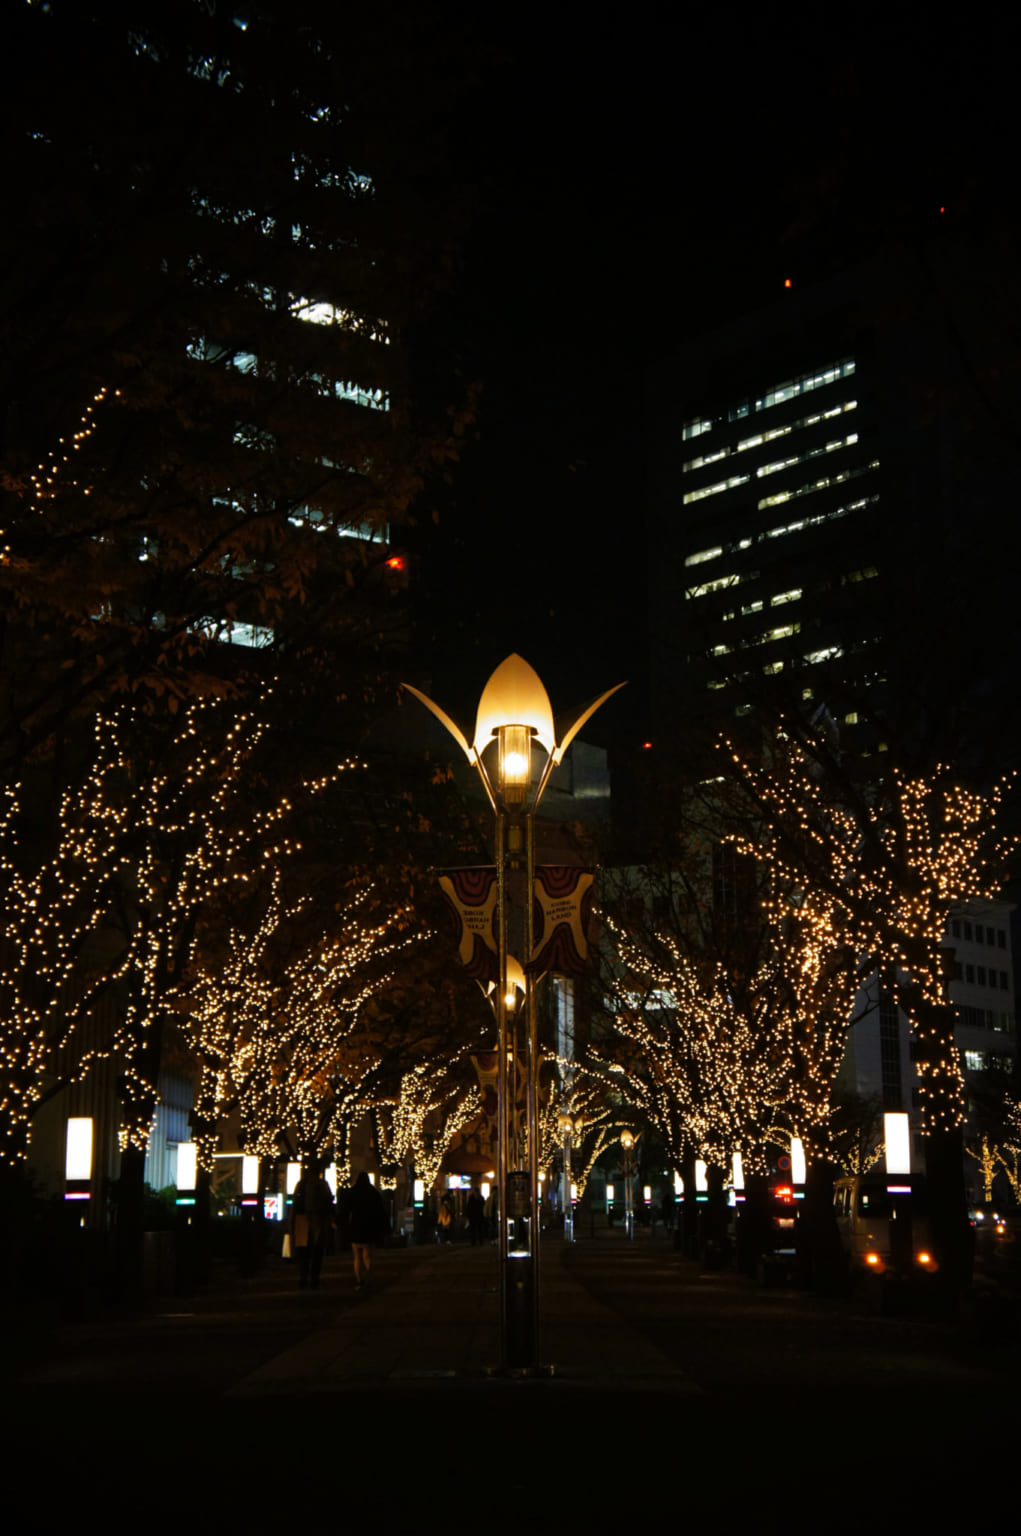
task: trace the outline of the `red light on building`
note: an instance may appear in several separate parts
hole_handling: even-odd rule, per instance
[[[642,744],[642,750],[644,751],[651,750],[653,745],[651,741],[644,741]]]
[[[792,281],[789,277],[784,280],[784,287],[788,289],[792,288]]]
[[[393,555],[387,559],[385,563],[387,568],[394,571],[402,572],[406,570],[406,559],[401,555]]]

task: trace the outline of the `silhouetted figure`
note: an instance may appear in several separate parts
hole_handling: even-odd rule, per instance
[[[299,1265],[299,1287],[317,1288],[323,1259],[332,1221],[333,1195],[317,1164],[313,1163],[304,1172],[293,1192],[291,1212],[294,1244]]]
[[[477,1180],[473,1180],[471,1190],[466,1202],[466,1215],[471,1246],[485,1245],[486,1240],[486,1204]]]
[[[379,1192],[371,1182],[367,1173],[363,1170],[356,1177],[347,1206],[348,1231],[352,1247],[355,1289],[360,1290],[369,1282],[374,1246],[384,1239],[389,1229],[389,1221],[384,1203]]]

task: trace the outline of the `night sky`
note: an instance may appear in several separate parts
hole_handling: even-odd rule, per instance
[[[625,729],[641,732],[645,566],[642,412],[644,363],[712,325],[782,296],[785,276],[803,286],[882,246],[931,238],[943,206],[954,219],[980,227],[1017,221],[1007,168],[1017,147],[1012,72],[1016,38],[1004,31],[940,33],[926,7],[864,7],[805,19],[802,10],[728,8],[694,17],[688,8],[641,6],[627,11],[579,9],[554,20],[537,12],[503,13],[477,97],[465,106],[460,164],[477,186],[477,217],[444,337],[466,372],[484,384],[476,430],[450,487],[432,488],[421,509],[440,512],[439,531],[421,542],[417,578],[429,595],[421,629],[438,696],[469,709],[492,665],[513,648],[527,655],[547,682],[556,708],[589,697],[625,676],[636,678]]]

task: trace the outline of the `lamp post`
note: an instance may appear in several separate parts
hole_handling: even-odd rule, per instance
[[[634,1237],[634,1219],[633,1192],[635,1135],[629,1130],[621,1132],[620,1141],[623,1152],[623,1168],[625,1179],[625,1235],[631,1241]]]
[[[607,691],[580,715],[558,741],[549,697],[534,668],[514,653],[497,667],[482,690],[472,742],[444,710],[411,684],[403,684],[444,725],[477,772],[494,815],[497,882],[496,920],[498,965],[497,1002],[498,1053],[497,1180],[499,1211],[500,1329],[501,1367],[522,1370],[537,1365],[539,1352],[538,1047],[533,971],[527,964],[523,1020],[527,1041],[527,1082],[523,1134],[510,1143],[508,1076],[508,885],[514,883],[523,898],[515,909],[524,915],[523,951],[528,962],[533,956],[534,814],[552,774],[576,735],[598,707],[624,684]],[[537,775],[533,778],[533,751],[540,752]]]
[[[562,1196],[564,1215],[564,1240],[574,1242],[574,1212],[572,1175],[572,1139],[576,1131],[580,1133],[582,1126],[581,1116],[573,1117],[569,1111],[562,1111],[558,1117],[558,1127],[561,1133],[563,1166],[562,1183]]]

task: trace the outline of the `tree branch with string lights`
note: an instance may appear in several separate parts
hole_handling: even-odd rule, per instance
[[[755,759],[725,742],[719,752],[725,776],[745,803],[745,828],[732,834],[735,846],[767,867],[780,889],[803,893],[806,901],[819,904],[857,958],[860,976],[872,974],[906,1014],[914,1040],[921,1128],[926,1141],[935,1242],[941,1248],[948,1280],[959,1279],[967,1268],[961,1129],[965,1112],[962,1069],[954,1035],[956,1015],[948,996],[949,958],[945,937],[952,908],[965,901],[995,898],[1018,842],[997,825],[1013,774],[984,790],[969,789],[944,765],[912,778],[889,764],[871,780],[843,759],[824,738],[785,739],[781,736]]]

